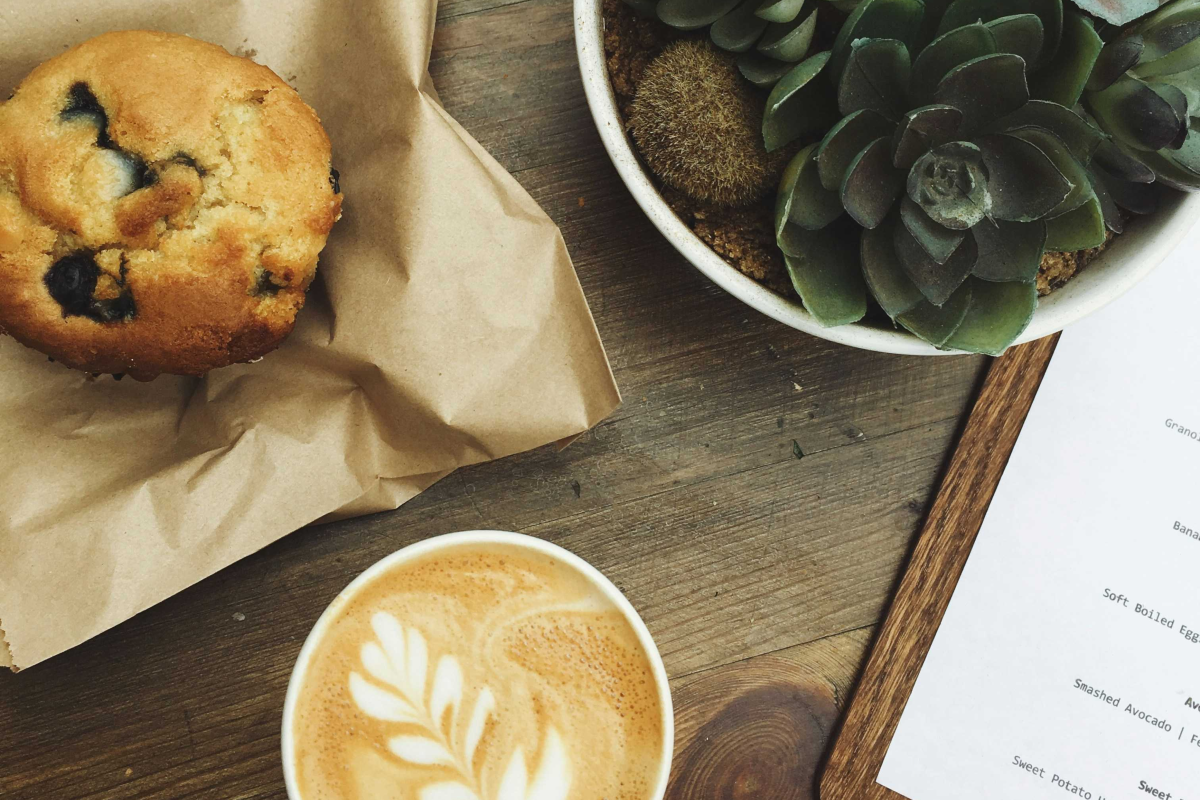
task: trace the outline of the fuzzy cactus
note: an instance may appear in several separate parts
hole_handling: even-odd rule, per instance
[[[767,153],[759,132],[763,112],[763,97],[741,78],[731,56],[702,39],[683,39],[669,44],[646,68],[629,112],[629,128],[648,167],[668,185],[698,200],[724,206],[744,206],[770,194],[787,155]]]

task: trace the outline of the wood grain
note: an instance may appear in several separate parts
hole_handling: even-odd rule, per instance
[[[871,655],[821,780],[821,797],[825,800],[903,800],[902,796],[875,782],[900,718],[979,531],[995,491],[1056,346],[1057,335],[1016,348],[993,365],[968,422]]]
[[[747,800],[765,798],[772,800],[807,800],[816,796],[815,771],[841,708],[849,684],[867,644],[871,629],[862,629],[701,673],[675,683],[673,693],[676,704],[677,744],[672,778],[666,800]]]
[[[627,402],[609,420],[563,452],[548,448],[453,474],[398,511],[302,530],[71,652],[15,676],[0,673],[0,796],[7,800],[283,798],[278,729],[288,675],[302,641],[323,608],[353,577],[382,556],[417,540],[453,530],[492,527],[533,533],[569,547],[615,579],[642,613],[662,650],[678,696],[681,749],[723,703],[711,699],[723,682],[749,690],[766,678],[734,680],[738,670],[764,670],[806,690],[814,709],[832,685],[843,699],[858,668],[865,627],[877,623],[987,362],[982,357],[907,358],[857,351],[812,338],[767,319],[719,290],[680,257],[639,211],[605,155],[584,101],[574,49],[570,0],[446,0],[440,11],[430,72],[445,106],[518,180],[561,227]],[[810,729],[793,766],[810,775],[825,741],[827,727]],[[756,660],[770,653],[800,667]],[[694,797],[718,798],[692,783]]]

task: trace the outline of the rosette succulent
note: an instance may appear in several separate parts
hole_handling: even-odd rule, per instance
[[[1200,190],[1200,132],[1196,121],[1200,116],[1200,0],[1177,0],[1134,25],[1107,44],[1101,52],[1087,86],[1084,102],[1095,119],[1113,138],[1124,154],[1147,165],[1161,183],[1189,191]]]
[[[624,0],[643,16],[655,17],[667,25],[681,31],[695,31],[707,28],[711,41],[722,50],[737,54],[737,65],[742,75],[758,87],[770,87],[806,55],[811,46],[817,25],[816,9],[805,9],[805,0]]]
[[[812,109],[835,103],[840,118],[819,141],[801,150],[789,164],[778,192],[775,233],[792,281],[810,313],[823,325],[849,324],[865,316],[871,296],[894,322],[935,346],[998,355],[1027,327],[1038,301],[1036,278],[1044,251],[1078,251],[1105,243],[1106,228],[1119,230],[1121,219],[1106,183],[1095,170],[1103,160],[1106,176],[1119,185],[1153,178],[1075,109],[1103,44],[1089,20],[1055,0],[954,0],[947,5],[919,0],[861,0],[847,20],[830,50],[808,58],[780,80],[767,102],[763,132],[769,150],[803,135]]]

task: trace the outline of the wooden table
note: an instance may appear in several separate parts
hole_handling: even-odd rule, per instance
[[[302,641],[324,607],[356,574],[387,553],[428,536],[460,529],[495,528],[533,533],[564,545],[608,573],[642,612],[666,660],[677,706],[678,742],[671,800],[782,799],[815,797],[813,776],[986,364],[982,357],[910,358],[860,352],[805,336],[766,318],[718,290],[682,260],[642,216],[606,158],[584,101],[575,58],[570,0],[446,0],[440,12],[431,73],[448,110],[524,185],[562,228],[624,394],[623,408],[564,452],[548,449],[461,471],[397,511],[301,531],[106,634],[17,677],[0,676],[0,798],[47,800],[79,798],[283,798],[278,735],[286,682]]]

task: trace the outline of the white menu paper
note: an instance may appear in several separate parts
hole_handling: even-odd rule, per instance
[[[1132,293],[1064,333],[904,713],[877,781],[911,800],[1200,800],[1200,258],[1200,231],[1194,230],[1170,259]]]

